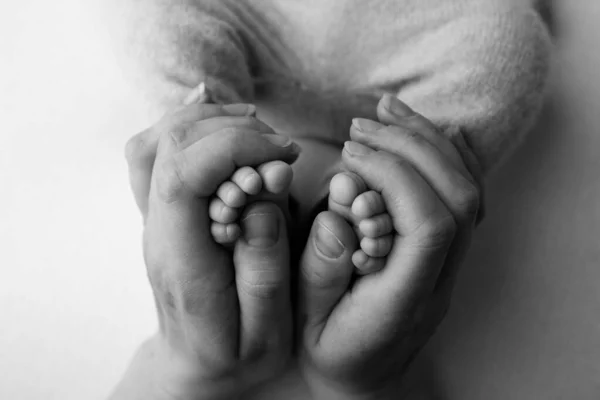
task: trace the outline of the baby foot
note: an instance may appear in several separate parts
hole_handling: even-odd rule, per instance
[[[378,271],[383,268],[387,256],[391,250],[394,240],[392,219],[388,213],[384,200],[381,194],[373,190],[369,190],[363,179],[355,173],[347,172],[340,172],[333,177],[330,184],[330,192],[328,202],[329,210],[338,214],[354,225],[355,231],[360,242],[360,249],[354,252],[352,260],[359,274],[366,274]]]
[[[288,208],[288,194],[293,175],[291,165],[281,161],[273,161],[261,165],[256,168],[248,167],[243,167],[236,170],[229,180],[221,183],[209,205],[209,216],[212,221],[211,226],[211,234],[216,242],[225,245],[233,244],[239,238],[241,231],[238,218],[243,210],[248,204],[260,201],[273,201],[286,215]]]

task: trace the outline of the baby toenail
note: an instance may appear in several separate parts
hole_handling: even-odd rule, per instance
[[[332,231],[320,223],[319,224],[317,230],[315,241],[315,244],[319,252],[323,255],[328,258],[337,258],[341,257],[344,252],[345,248],[343,244],[335,235]]]

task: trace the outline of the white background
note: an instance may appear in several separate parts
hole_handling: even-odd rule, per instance
[[[148,123],[117,69],[96,10],[81,1],[1,1],[0,5],[0,399],[104,399],[122,372],[136,345],[155,328],[155,320],[140,250],[141,223],[129,192],[122,148],[126,139]],[[600,399],[600,155],[600,1],[567,1],[557,10],[560,24],[559,59],[554,85],[558,93],[533,134],[502,171],[491,179],[488,192],[488,218],[478,233],[460,282],[451,314],[426,351],[434,370],[434,382],[447,399]]]
[[[0,400],[104,399],[120,375],[135,346],[154,329],[153,304],[141,259],[140,242],[141,223],[128,189],[127,172],[122,150],[125,140],[144,124],[115,64],[97,11],[82,1],[0,1],[0,302]]]

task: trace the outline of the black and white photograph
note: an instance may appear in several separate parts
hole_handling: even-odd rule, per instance
[[[600,0],[0,0],[0,400],[600,400]]]

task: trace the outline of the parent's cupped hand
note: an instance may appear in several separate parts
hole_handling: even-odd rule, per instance
[[[381,123],[368,120],[356,120],[351,129],[351,142],[346,143],[343,153],[343,161],[348,170],[361,176],[370,188],[382,194],[395,229],[394,245],[382,271],[359,277],[353,276],[352,254],[357,248],[356,237],[347,222],[331,212],[322,212],[315,220],[300,266],[299,306],[301,313],[302,370],[316,398],[339,399],[395,399],[402,391],[402,376],[411,361],[433,333],[446,314],[459,266],[468,247],[480,208],[481,187],[476,159],[460,135],[451,138],[442,135],[432,123],[395,98],[386,95],[377,107]]]
[[[254,166],[275,160],[291,163],[298,157],[298,148],[253,117],[254,106],[240,104],[227,106],[194,103],[179,108],[128,142],[127,151],[131,185],[138,205],[144,217],[144,258],[154,294],[159,323],[159,332],[143,345],[134,359],[127,374],[113,395],[113,399],[231,399],[282,372],[292,350],[292,313],[289,286],[289,247],[284,215],[275,204],[262,202],[249,205],[241,218],[244,236],[237,242],[233,253],[215,242],[210,232],[209,201],[219,185],[239,167]],[[275,240],[252,240],[276,232]]]

